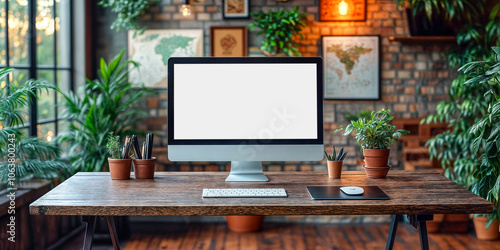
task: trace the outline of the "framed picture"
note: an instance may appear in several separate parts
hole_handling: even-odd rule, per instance
[[[319,0],[319,21],[366,21],[366,0]]]
[[[246,26],[212,26],[210,29],[210,55],[217,57],[242,57],[248,55],[247,40],[247,30]]]
[[[142,34],[133,35],[135,31],[129,31],[128,36],[128,51],[129,55],[128,59],[140,63],[139,69],[131,69],[129,73],[129,81],[132,83],[144,83],[145,87],[156,88],[167,88],[167,78],[168,74],[167,65],[168,59],[173,56],[178,57],[201,57],[204,55],[203,46],[203,29],[160,29],[156,30],[147,30]]]
[[[223,0],[223,18],[226,19],[244,19],[249,18],[249,1],[251,0]]]
[[[380,36],[322,36],[322,52],[324,67],[324,96],[325,100],[380,100],[381,95],[380,78]]]

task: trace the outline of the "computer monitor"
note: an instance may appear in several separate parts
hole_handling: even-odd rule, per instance
[[[322,59],[318,57],[205,57],[201,58],[189,57],[179,58],[171,57],[168,62],[168,157],[170,161],[231,161],[231,171],[226,181],[268,181],[262,170],[262,161],[318,161],[323,159],[323,110]]]

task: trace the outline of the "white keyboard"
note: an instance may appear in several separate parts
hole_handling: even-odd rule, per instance
[[[284,188],[267,188],[247,189],[235,188],[233,189],[203,189],[202,198],[272,198],[287,197],[287,194]]]

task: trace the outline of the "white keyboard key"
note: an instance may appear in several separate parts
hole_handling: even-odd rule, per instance
[[[269,188],[251,189],[247,189],[236,188],[232,189],[203,189],[202,198],[274,198],[287,197],[287,194],[284,188]]]

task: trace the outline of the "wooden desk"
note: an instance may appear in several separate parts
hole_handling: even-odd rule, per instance
[[[119,248],[113,224],[112,216],[166,216],[231,215],[356,215],[394,214],[386,249],[392,249],[398,222],[403,213],[409,215],[411,223],[419,228],[422,249],[428,249],[427,235],[425,221],[432,219],[432,214],[455,213],[492,213],[493,205],[432,170],[423,171],[390,171],[386,179],[369,179],[363,171],[344,171],[341,179],[328,179],[326,172],[267,172],[270,181],[257,183],[245,182],[225,182],[228,172],[163,172],[155,173],[155,180],[111,180],[108,173],[78,173],[61,184],[30,205],[30,213],[38,215],[77,215],[90,216],[87,227],[84,249],[90,249],[96,216],[107,216],[114,247]],[[391,200],[340,200],[332,201],[311,199],[306,189],[309,185],[362,186],[373,185],[378,186],[389,196]],[[201,199],[202,188],[255,188],[286,188],[289,198],[213,198]]]

